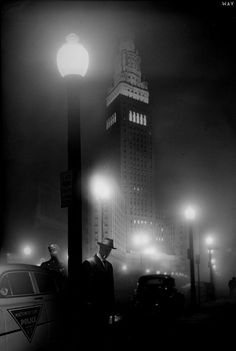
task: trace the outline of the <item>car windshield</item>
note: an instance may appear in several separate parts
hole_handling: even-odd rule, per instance
[[[163,283],[164,283],[162,279],[157,278],[155,279],[147,280],[146,283],[146,285],[163,285]]]
[[[139,286],[148,287],[167,287],[172,288],[176,285],[175,284],[174,280],[170,278],[171,279],[159,277],[154,277],[156,278],[144,279],[146,280],[141,280]]]

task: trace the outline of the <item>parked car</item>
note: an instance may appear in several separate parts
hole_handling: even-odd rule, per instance
[[[37,266],[21,264],[5,264],[0,266],[0,351],[26,351],[39,350],[53,343],[56,339],[57,335],[56,312],[59,294],[58,287],[54,277],[51,273]]]
[[[156,316],[161,314],[165,315],[174,314],[178,313],[182,311],[184,307],[184,303],[185,299],[183,294],[178,291],[175,286],[175,280],[172,276],[168,275],[160,274],[155,274],[153,275],[146,275],[142,276],[138,279],[137,286],[135,290],[133,302],[135,311],[143,314]]]

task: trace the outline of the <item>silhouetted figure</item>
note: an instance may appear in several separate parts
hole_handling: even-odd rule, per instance
[[[43,268],[60,273],[63,275],[67,274],[66,273],[66,271],[64,265],[60,262],[59,255],[60,250],[58,245],[56,244],[50,244],[48,247],[49,252],[51,257],[50,258],[49,260],[42,263],[41,266]]]
[[[49,252],[51,257],[48,261],[42,262],[41,267],[49,271],[54,277],[55,282],[58,290],[57,295],[57,302],[58,306],[55,313],[55,319],[57,323],[58,344],[57,347],[63,349],[63,342],[65,342],[65,336],[66,320],[68,320],[68,310],[67,312],[68,296],[67,271],[65,266],[60,260],[60,247],[56,244],[50,244],[48,247]]]
[[[229,281],[228,285],[229,289],[229,296],[232,297],[236,297],[236,277],[231,277],[233,278]]]
[[[106,260],[112,249],[116,249],[113,245],[113,239],[105,238],[102,242],[98,242],[99,248],[98,252],[92,257],[84,261],[82,265],[83,291],[83,301],[84,323],[85,328],[89,333],[90,335],[103,334],[105,335],[104,330],[109,323],[109,318],[113,315],[114,311],[115,298],[114,295],[114,287],[113,268],[111,263]]]
[[[66,268],[62,262],[61,262],[59,257],[60,255],[60,249],[58,245],[56,244],[50,244],[48,247],[49,252],[51,257],[48,261],[42,262],[41,267],[50,271],[54,275],[55,281],[60,292],[61,292],[66,288],[67,278],[67,272]]]

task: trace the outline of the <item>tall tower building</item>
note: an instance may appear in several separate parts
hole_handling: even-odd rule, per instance
[[[127,40],[120,43],[117,55],[115,61],[115,66],[112,86],[108,91],[106,103],[107,108],[106,119],[106,130],[108,146],[107,146],[109,162],[115,173],[117,181],[125,202],[126,225],[127,231],[123,234],[125,238],[125,246],[124,250],[127,252],[133,251],[133,240],[135,236],[141,232],[152,236],[154,232],[154,225],[152,176],[153,172],[152,157],[152,120],[149,111],[149,93],[147,83],[142,79],[141,66],[141,59],[132,40]]]

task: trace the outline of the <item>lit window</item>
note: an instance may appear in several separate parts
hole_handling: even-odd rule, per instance
[[[143,122],[143,115],[141,113],[140,118],[140,123],[142,126]]]
[[[129,121],[132,121],[132,113],[133,112],[129,111]]]
[[[146,127],[146,115],[144,115],[144,124]]]
[[[135,122],[135,112],[133,112],[133,122]]]
[[[140,122],[139,121],[139,113],[137,113],[136,117],[136,121],[139,125]]]

